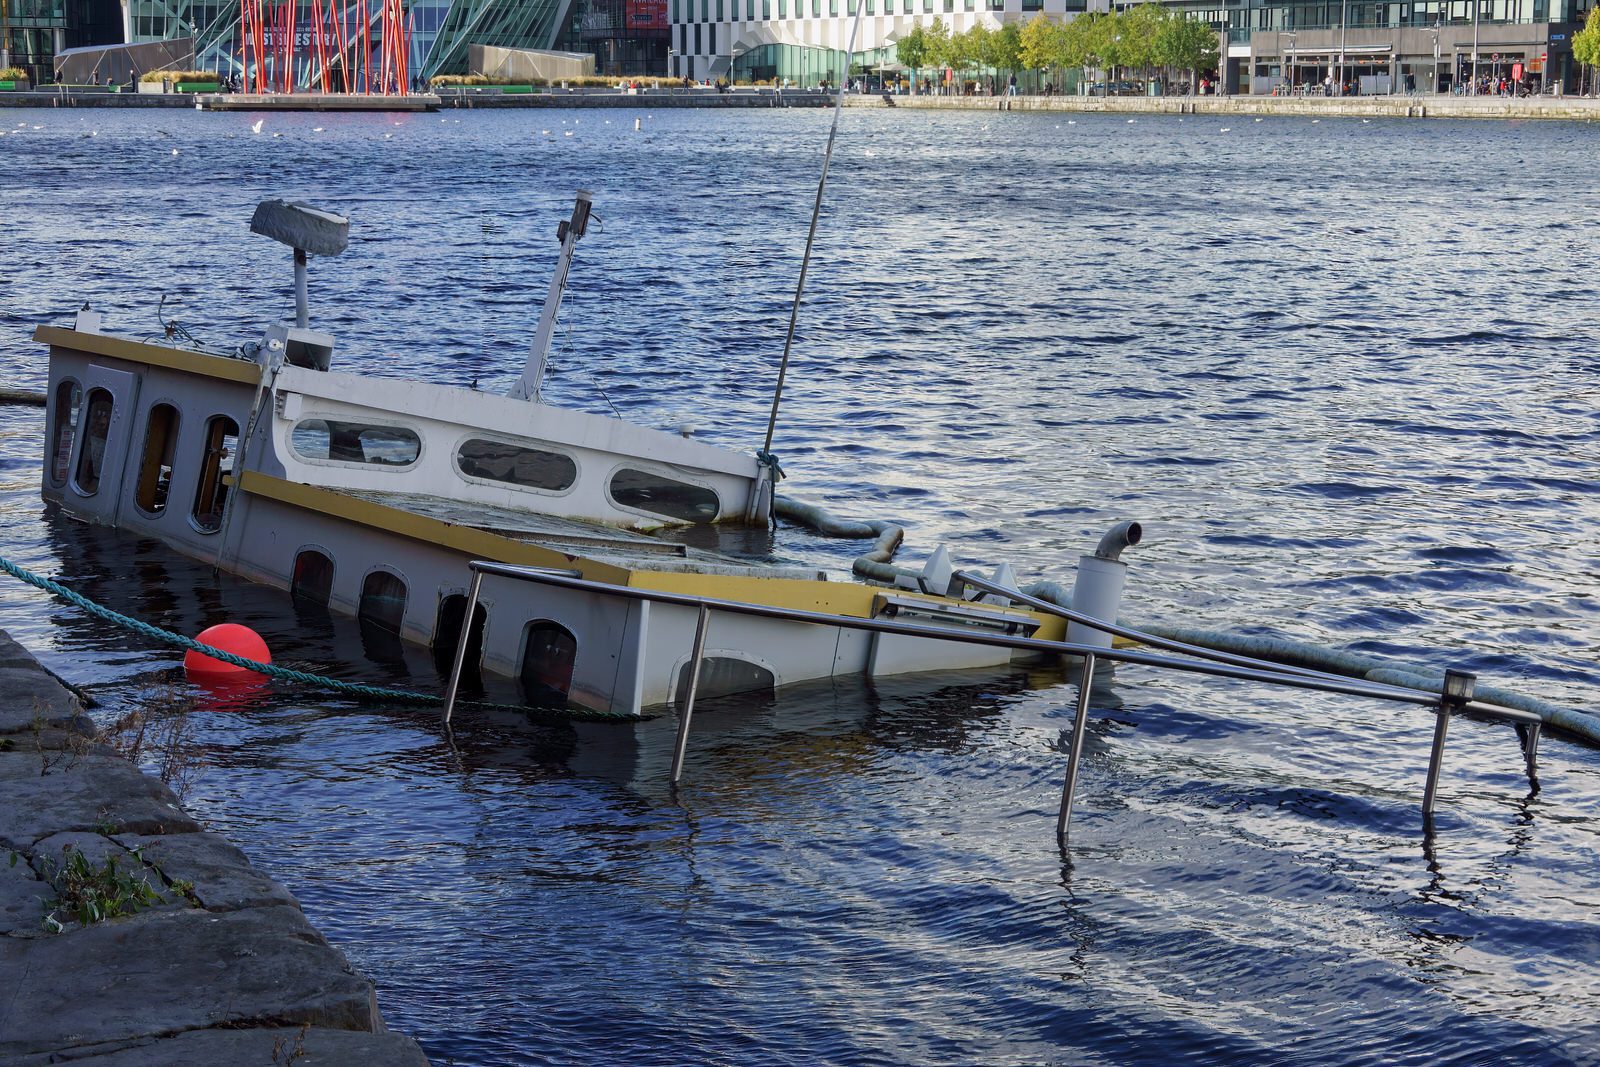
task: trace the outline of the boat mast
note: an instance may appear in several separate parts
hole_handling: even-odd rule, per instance
[[[525,399],[538,402],[547,361],[548,350],[555,330],[557,315],[576,242],[585,235],[592,202],[592,192],[579,189],[571,219],[559,223],[557,234],[561,247],[559,258],[522,373],[506,395],[514,399]]]
[[[765,465],[770,457],[775,428],[806,278],[812,253],[815,235],[841,114],[845,90],[850,78],[849,57],[853,56],[864,5],[858,1],[846,52],[845,69],[837,87],[835,106],[798,279],[763,446],[758,455]]]

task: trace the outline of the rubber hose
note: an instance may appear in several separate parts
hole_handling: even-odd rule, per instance
[[[852,572],[860,577],[893,585],[898,577],[920,577],[920,572],[897,567],[890,563],[903,541],[903,527],[881,520],[842,520],[823,507],[780,495],[773,495],[773,511],[776,516],[799,523],[825,536],[856,539],[876,537],[875,547],[852,561]]]
[[[1441,692],[1444,674],[1403,668],[1368,657],[1295,640],[1151,624],[1136,627],[1152,635],[1257,658],[1432,693]],[[1595,744],[1600,744],[1600,717],[1500,688],[1480,685],[1474,689],[1474,700],[1537,714],[1546,724]]]

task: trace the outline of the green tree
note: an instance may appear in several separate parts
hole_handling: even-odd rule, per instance
[[[1019,39],[1018,56],[1022,64],[1031,69],[1040,69],[1053,65],[1058,61],[1057,24],[1041,11],[1018,30]]]
[[[1120,57],[1121,63],[1130,67],[1143,69],[1157,66],[1155,43],[1159,30],[1168,17],[1165,11],[1157,4],[1148,1],[1136,8],[1127,10],[1121,14],[1123,46]]]
[[[952,66],[952,37],[950,28],[936,15],[926,32],[927,50],[926,60],[929,65],[939,67]]]
[[[920,23],[913,25],[912,30],[899,40],[896,45],[896,59],[899,64],[911,70],[914,78],[917,70],[926,64],[928,57],[928,45],[927,36]]]
[[[1191,95],[1197,86],[1199,71],[1212,69],[1220,63],[1220,55],[1217,33],[1209,24],[1187,13],[1177,13],[1168,17],[1157,31],[1155,52],[1157,61],[1163,65],[1188,70]]]
[[[1600,67],[1600,5],[1590,9],[1584,28],[1572,36],[1571,44],[1574,59],[1592,72]],[[1591,85],[1596,78],[1596,74],[1590,73]]]
[[[1015,71],[1022,65],[1020,60],[1021,48],[1021,28],[1018,23],[1008,22],[991,35],[990,64],[998,70]]]

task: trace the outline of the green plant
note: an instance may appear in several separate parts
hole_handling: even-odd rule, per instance
[[[156,691],[103,729],[100,739],[118,753],[136,764],[150,763],[158,777],[173,790],[181,802],[198,776],[201,764],[192,745],[191,701],[173,687],[167,686]]]
[[[29,76],[26,70],[22,68],[14,66],[8,66],[0,69],[0,80],[8,81],[23,80],[27,79]]]
[[[185,71],[153,71],[145,73],[140,77],[140,81],[148,83],[163,82],[171,83],[176,82],[218,82],[218,76],[215,72],[194,70]]]
[[[42,871],[57,895],[47,905],[46,926],[58,933],[65,927],[58,915],[64,914],[81,924],[86,925],[133,913],[158,902],[161,896],[145,879],[142,872],[122,869],[115,854],[108,856],[104,864],[96,867],[83,853],[69,845],[63,849],[64,859],[58,864],[45,858]],[[138,849],[129,854],[142,863]]]

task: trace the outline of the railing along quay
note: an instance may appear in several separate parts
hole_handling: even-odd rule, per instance
[[[1111,635],[1195,658],[1184,659],[1155,652],[980,631],[964,631],[888,618],[858,618],[623,586],[585,579],[571,572],[477,560],[469,562],[472,577],[463,619],[473,619],[485,574],[567,589],[690,608],[698,615],[669,779],[674,790],[680,781],[694,709],[709,617],[717,612],[911,637],[928,638],[1081,658],[1078,691],[1057,826],[1058,843],[1065,850],[1087,721],[1093,672],[1099,660],[1168,669],[1187,673],[1368,698],[1433,708],[1435,723],[1422,805],[1425,830],[1430,831],[1450,716],[1465,713],[1516,725],[1531,788],[1537,792],[1537,749],[1543,721],[1537,714],[1472,700],[1476,676],[1468,672],[1447,670],[1442,693],[1436,694],[1293,667],[1173,641],[1078,613],[961,571],[954,575],[958,581],[1042,612],[1057,615]],[[453,661],[442,720],[447,726],[451,719],[472,630],[470,623],[462,627]]]

